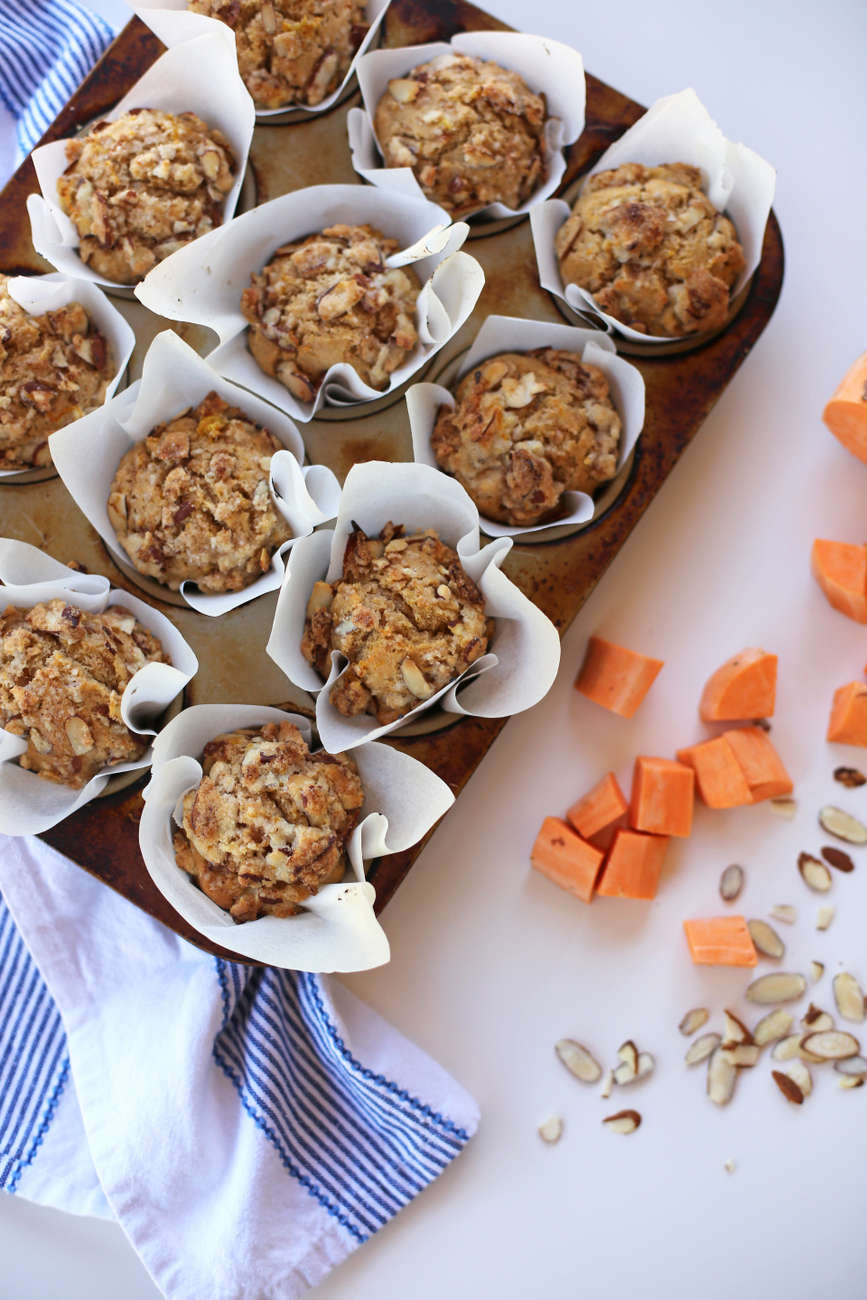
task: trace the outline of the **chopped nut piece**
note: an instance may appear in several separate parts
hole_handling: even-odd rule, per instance
[[[807,1034],[801,1041],[802,1048],[818,1059],[837,1061],[860,1054],[860,1044],[854,1036],[846,1032],[832,1029]]]
[[[796,910],[793,906],[784,904],[773,905],[770,913],[774,919],[790,925],[794,924],[797,918]]]
[[[617,1055],[619,1061],[628,1065],[633,1074],[637,1073],[638,1065],[638,1052],[633,1040],[626,1040],[618,1050]]]
[[[747,1068],[752,1067],[757,1063],[760,1053],[760,1047],[753,1043],[737,1043],[728,1045],[724,1043],[720,1049],[730,1063],[737,1068]]]
[[[820,810],[819,821],[822,827],[830,834],[848,843],[859,845],[867,844],[867,828],[857,819],[843,810],[831,805],[826,805]]]
[[[840,1015],[845,1019],[851,1022],[862,1022],[865,1018],[865,997],[858,982],[849,972],[841,972],[835,976],[832,983],[835,1002]]]
[[[847,853],[832,846],[824,846],[821,850],[822,856],[828,864],[845,873],[851,873],[854,869],[854,863],[851,857]]]
[[[855,788],[867,784],[867,776],[855,768],[842,766],[835,769],[833,775],[835,780],[841,784],[849,788]]]
[[[801,1027],[805,1032],[818,1032],[834,1028],[833,1017],[811,1003],[807,1011],[800,1021]]]
[[[633,1110],[624,1110],[603,1119],[603,1123],[610,1131],[622,1134],[629,1134],[635,1131],[641,1124],[641,1115]]]
[[[778,1042],[772,1050],[771,1055],[774,1059],[782,1062],[795,1059],[799,1056],[800,1040],[801,1036],[797,1033],[783,1038]]]
[[[753,1033],[754,1042],[761,1047],[780,1038],[787,1034],[793,1022],[793,1017],[787,1012],[781,1009],[777,1009],[764,1017],[757,1025]]]
[[[602,1069],[586,1048],[574,1040],[562,1039],[555,1046],[555,1050],[559,1058],[572,1074],[583,1082],[594,1083],[601,1077]]]
[[[816,928],[820,930],[826,930],[833,919],[835,910],[832,905],[826,905],[819,908],[817,912],[817,919]]]
[[[813,982],[818,982],[822,977],[825,968],[823,963],[816,961],[811,961],[810,966],[810,975]]]
[[[799,1089],[803,1097],[808,1096],[812,1090],[812,1077],[809,1070],[805,1064],[798,1060],[794,1060],[789,1066],[785,1073],[789,1079],[793,1081]]]
[[[697,1008],[690,1011],[684,1016],[679,1025],[680,1032],[686,1036],[690,1036],[705,1024],[709,1017],[709,1011],[705,1008]]]
[[[760,1004],[771,1004],[792,1001],[801,997],[806,989],[806,978],[798,973],[782,972],[775,972],[760,977],[749,985],[745,994],[746,1000]]]
[[[808,887],[817,892],[826,892],[831,889],[832,881],[831,874],[826,865],[820,860],[803,851],[798,858],[798,868],[801,875]]]
[[[691,1044],[686,1053],[684,1058],[687,1065],[697,1064],[707,1059],[721,1043],[721,1036],[717,1033],[711,1032],[702,1036]]]
[[[794,819],[797,811],[797,804],[796,800],[788,796],[773,798],[768,801],[769,810],[780,818],[790,820]]]
[[[717,1047],[710,1056],[707,1077],[707,1092],[710,1099],[715,1105],[726,1105],[733,1094],[737,1070],[721,1047]]]
[[[839,1086],[844,1089],[851,1089],[863,1087],[865,1081],[863,1076],[845,1075],[839,1079]]]
[[[725,1020],[724,1029],[724,1046],[740,1043],[753,1043],[753,1037],[742,1021],[727,1009],[724,1013]]]
[[[755,948],[763,955],[775,959],[781,959],[785,952],[785,945],[776,932],[765,922],[757,919],[746,922]]]
[[[724,1162],[724,1166],[727,1172],[731,1173],[735,1172],[736,1166],[735,1161],[730,1158]]]
[[[801,1105],[804,1099],[804,1095],[797,1083],[788,1074],[774,1070],[771,1075],[778,1087],[788,1101],[794,1104]]]
[[[867,1059],[859,1054],[835,1061],[834,1066],[834,1070],[844,1075],[856,1076],[862,1078],[867,1076]]]
[[[554,1144],[559,1140],[562,1133],[562,1122],[560,1118],[556,1116],[551,1116],[539,1125],[538,1131],[543,1140],[548,1144]]]
[[[608,1069],[605,1074],[602,1087],[600,1091],[600,1095],[604,1100],[610,1097],[614,1087],[614,1070]]]
[[[720,879],[719,892],[724,901],[731,902],[737,898],[743,888],[744,880],[743,868],[738,865],[734,864],[729,866],[724,870]]]

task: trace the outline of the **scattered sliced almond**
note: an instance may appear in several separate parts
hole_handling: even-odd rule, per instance
[[[635,1081],[637,1077],[637,1071],[634,1069],[629,1061],[621,1061],[618,1066],[614,1069],[613,1074],[615,1084],[619,1086],[625,1086]]]
[[[603,1099],[608,1099],[611,1095],[614,1085],[614,1071],[609,1069],[605,1074],[600,1095]]]
[[[845,852],[832,846],[823,846],[820,851],[823,858],[829,865],[845,873],[851,873],[854,869],[855,865],[851,857]]]
[[[603,1124],[611,1131],[622,1134],[629,1134],[635,1131],[641,1124],[641,1115],[635,1110],[623,1110],[603,1119]]]
[[[801,1034],[793,1034],[783,1038],[776,1044],[772,1050],[771,1055],[775,1060],[782,1062],[792,1060],[799,1056]]]
[[[572,1074],[583,1082],[594,1083],[601,1077],[602,1069],[586,1048],[573,1040],[567,1039],[562,1039],[554,1046],[559,1058]]]
[[[705,1024],[706,1024],[709,1018],[709,1012],[707,1008],[696,1008],[691,1010],[684,1016],[679,1025],[680,1032],[686,1036],[690,1036]]]
[[[842,1074],[863,1077],[867,1076],[867,1059],[860,1054],[837,1060],[834,1064],[834,1070]]]
[[[687,1065],[697,1064],[708,1058],[721,1042],[721,1037],[718,1033],[712,1032],[702,1036],[691,1044],[685,1055],[685,1061]]]
[[[753,1066],[758,1062],[761,1048],[753,1043],[738,1043],[728,1046],[724,1044],[720,1049],[733,1066],[740,1068],[748,1068]]]
[[[753,1032],[753,1042],[759,1046],[763,1046],[780,1038],[787,1034],[793,1022],[793,1017],[787,1012],[778,1008],[761,1019]]]
[[[826,930],[833,919],[835,912],[833,905],[823,905],[817,909],[817,917],[816,928],[821,931]]]
[[[632,1040],[628,1040],[622,1044],[617,1053],[618,1060],[622,1063],[628,1065],[634,1075],[638,1070],[638,1058],[639,1054],[637,1048]]]
[[[831,805],[826,805],[820,810],[819,819],[820,824],[828,833],[845,842],[856,845],[862,845],[867,844],[867,828],[857,819],[843,810]]]
[[[734,1159],[729,1158],[724,1162],[724,1166],[727,1172],[731,1173],[735,1172],[736,1166]]]
[[[771,812],[782,819],[793,820],[797,811],[797,801],[790,797],[779,797],[770,799],[769,804]]]
[[[734,1090],[736,1075],[736,1069],[721,1047],[717,1047],[711,1055],[708,1063],[707,1082],[707,1094],[711,1101],[718,1105],[725,1105],[730,1100]]]
[[[785,952],[785,945],[779,936],[768,923],[762,920],[754,919],[747,922],[748,929],[756,949],[763,955],[775,959],[781,959]]]
[[[784,1072],[773,1070],[772,1077],[780,1090],[788,1101],[794,1104],[801,1105],[804,1099],[804,1095],[796,1083]]]
[[[795,924],[797,917],[796,909],[791,905],[773,905],[770,913],[773,918],[790,925]]]
[[[812,1077],[809,1070],[806,1065],[799,1060],[795,1060],[789,1066],[785,1073],[794,1082],[801,1092],[804,1097],[808,1096],[812,1091]]]
[[[730,1011],[725,1009],[724,1016],[724,1046],[741,1043],[752,1043],[754,1038],[743,1022]]]
[[[865,1081],[863,1077],[859,1076],[849,1075],[847,1076],[842,1076],[839,1081],[839,1087],[846,1089],[851,1089],[863,1087]]]
[[[729,902],[734,901],[742,890],[744,882],[744,873],[742,867],[736,864],[726,867],[721,876],[719,886],[719,892],[724,901]]]
[[[813,960],[810,964],[810,976],[814,983],[819,981],[822,977],[825,968],[823,963]]]
[[[865,1002],[864,995],[856,979],[847,972],[841,972],[835,976],[832,983],[835,1002],[840,1015],[846,1020],[853,1022],[862,1022],[865,1018]]]
[[[806,852],[802,852],[799,856],[797,861],[798,869],[807,886],[817,892],[826,892],[831,889],[832,881],[831,873],[825,863]]]
[[[650,1053],[644,1052],[640,1052],[638,1059],[638,1068],[635,1076],[637,1080],[645,1077],[654,1071],[655,1063],[654,1059]]]
[[[552,1115],[541,1124],[539,1126],[538,1131],[543,1140],[549,1144],[554,1144],[559,1140],[562,1133],[562,1122],[559,1117]]]
[[[859,769],[842,766],[835,769],[833,775],[835,780],[848,788],[855,788],[867,784],[867,777]]]
[[[808,1033],[801,1041],[801,1047],[812,1055],[824,1061],[830,1060],[837,1061],[860,1054],[860,1044],[853,1034],[843,1031],[830,1029],[825,1031]]]
[[[817,1007],[811,1002],[800,1023],[802,1028],[805,1032],[818,1032],[825,1029],[834,1028],[834,1023],[832,1018],[828,1013]]]
[[[787,1002],[799,999],[806,990],[806,980],[803,975],[791,972],[775,972],[763,976],[752,982],[746,990],[745,996],[748,1001],[760,1004],[770,1004]]]

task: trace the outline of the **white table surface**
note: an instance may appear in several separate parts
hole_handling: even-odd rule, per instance
[[[682,0],[573,5],[562,0],[489,0],[488,8],[508,22],[576,45],[590,71],[644,104],[691,84],[729,137],[747,143],[779,168],[776,208],[788,256],[783,298],[765,333],[564,640],[561,676],[545,702],[511,721],[384,915],[394,954],[390,966],[346,980],[354,990],[449,1069],[478,1099],[483,1115],[478,1135],[445,1175],[317,1289],[318,1300],[470,1300],[578,1297],[727,1300],[730,1295],[808,1300],[826,1294],[852,1300],[865,1293],[864,1162],[867,1157],[867,1089],[843,1093],[828,1068],[814,1071],[816,1090],[800,1110],[785,1103],[771,1080],[768,1059],[742,1077],[730,1107],[717,1111],[704,1096],[704,1071],[686,1069],[678,1020],[693,1005],[746,1011],[743,973],[691,967],[680,926],[684,917],[720,913],[717,884],[722,867],[738,860],[748,871],[742,911],[760,917],[776,901],[796,904],[799,924],[784,932],[787,968],[804,970],[813,957],[827,963],[814,1000],[831,1008],[830,978],[843,966],[867,982],[867,849],[853,876],[834,878],[835,921],[824,935],[814,930],[817,902],[797,876],[796,854],[824,843],[815,812],[829,798],[867,818],[867,792],[843,790],[830,776],[837,763],[867,764],[867,754],[823,741],[834,688],[860,677],[867,654],[866,631],[829,609],[808,572],[813,537],[863,542],[867,473],[823,428],[820,410],[849,364],[867,345],[867,167],[865,161],[867,7],[859,0],[826,3]],[[766,806],[722,812],[698,809],[691,840],[672,843],[654,904],[599,899],[588,908],[529,871],[528,853],[541,819],[564,809],[610,768],[627,786],[635,753],[668,755],[707,734],[695,711],[704,678],[734,651],[757,643],[780,654],[778,704],[772,735],[795,781],[800,812],[792,824],[775,819]],[[143,1300],[158,1294],[116,1225],[68,1217],[6,1196],[0,1199],[0,1294],[9,1300]],[[667,665],[634,720],[624,721],[580,698],[570,686],[591,631],[663,659]],[[628,1035],[657,1057],[654,1077],[608,1103],[570,1077],[554,1057],[553,1043],[563,1035],[580,1038],[607,1062]],[[624,1104],[641,1110],[644,1125],[629,1139],[605,1132],[600,1119]],[[565,1119],[560,1145],[544,1147],[535,1126],[553,1111]]]

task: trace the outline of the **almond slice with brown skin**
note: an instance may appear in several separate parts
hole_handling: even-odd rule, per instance
[[[772,1058],[781,1062],[789,1061],[797,1058],[799,1054],[801,1034],[793,1034],[782,1038],[773,1048],[771,1054]]]
[[[769,800],[769,805],[771,812],[782,819],[793,820],[797,812],[797,803],[792,797],[780,797]]]
[[[638,1058],[639,1054],[637,1048],[632,1040],[627,1040],[622,1044],[617,1053],[618,1060],[622,1063],[628,1065],[633,1074],[637,1074],[638,1068]]]
[[[551,1116],[538,1126],[538,1133],[547,1144],[554,1144],[559,1140],[562,1133],[562,1122],[560,1118],[556,1116]]]
[[[833,1018],[826,1012],[811,1003],[801,1020],[801,1027],[804,1032],[818,1032],[834,1028]]]
[[[790,925],[795,924],[797,917],[796,909],[791,905],[782,904],[773,906],[770,913],[773,918]]]
[[[708,1062],[707,1083],[707,1093],[710,1100],[717,1105],[724,1105],[728,1103],[733,1093],[736,1076],[736,1068],[729,1059],[721,1047],[717,1047],[713,1052]]]
[[[831,873],[825,863],[806,852],[802,852],[799,856],[797,862],[799,872],[808,887],[816,892],[826,892],[831,889],[832,881]]]
[[[730,1011],[724,1010],[724,1046],[742,1043],[752,1044],[753,1040],[752,1035],[743,1022]]]
[[[743,888],[744,880],[744,873],[743,868],[736,864],[732,864],[725,869],[720,877],[719,890],[720,894],[724,901],[731,902],[737,898]]]
[[[867,1058],[859,1054],[835,1061],[834,1066],[835,1071],[842,1074],[863,1077],[867,1076]]]
[[[653,1057],[650,1053],[644,1052],[640,1052],[638,1059],[638,1067],[636,1075],[636,1080],[640,1080],[652,1073],[655,1067],[655,1062]]]
[[[721,1050],[732,1065],[738,1068],[748,1068],[753,1066],[758,1062],[761,1048],[753,1043],[738,1043],[729,1045],[723,1044]]]
[[[812,1077],[809,1070],[806,1065],[799,1060],[795,1060],[789,1066],[785,1073],[798,1087],[804,1097],[808,1096],[812,1091]]]
[[[636,1110],[624,1110],[605,1118],[602,1122],[610,1131],[626,1135],[635,1131],[642,1124],[641,1116]]]
[[[595,1083],[601,1077],[602,1069],[587,1049],[573,1040],[567,1039],[561,1039],[555,1046],[555,1050],[559,1058],[575,1077],[586,1083]]]
[[[865,1018],[865,1002],[864,995],[856,979],[849,972],[841,972],[834,977],[832,984],[835,1002],[840,1015],[846,1020],[853,1022],[862,1022]]]
[[[785,953],[785,945],[779,936],[768,923],[759,919],[754,919],[747,922],[748,929],[756,949],[763,955],[773,959],[781,959]]]
[[[804,1095],[796,1083],[786,1074],[780,1071],[773,1070],[772,1077],[787,1101],[797,1105],[801,1105],[804,1099]]]
[[[709,1013],[708,1008],[694,1008],[685,1014],[679,1025],[680,1032],[686,1036],[690,1036],[705,1024],[706,1024],[709,1018]]]
[[[845,873],[851,873],[854,869],[855,864],[850,856],[845,852],[833,846],[823,846],[820,851],[823,858],[829,865]]]
[[[712,1032],[700,1037],[691,1044],[685,1055],[685,1061],[687,1065],[694,1065],[706,1060],[721,1043],[721,1037],[718,1033]]]
[[[787,1012],[778,1008],[761,1019],[753,1032],[753,1040],[757,1045],[762,1046],[784,1037],[788,1032],[793,1022],[793,1017]]]
[[[808,1034],[801,1041],[801,1047],[815,1057],[823,1061],[837,1061],[860,1054],[860,1044],[855,1037],[847,1032],[832,1029]]]
[[[850,1075],[839,1078],[839,1086],[844,1089],[852,1089],[862,1087],[865,1081],[863,1077]]]
[[[826,930],[832,922],[835,912],[833,905],[824,905],[817,910],[817,917],[816,928],[822,931]]]
[[[867,783],[867,777],[859,769],[842,766],[835,769],[833,775],[836,781],[848,788],[857,788]]]
[[[867,844],[867,828],[857,819],[850,814],[841,809],[831,805],[826,805],[820,810],[819,817],[820,825],[830,834],[837,838],[854,845],[862,845]]]
[[[810,975],[813,982],[818,982],[822,977],[825,968],[823,963],[813,960],[810,964]]]
[[[746,990],[745,996],[748,1001],[759,1004],[769,1004],[782,1003],[796,1000],[802,996],[806,990],[807,982],[803,975],[792,972],[775,972],[763,976],[752,982]]]
[[[602,1088],[599,1095],[604,1099],[610,1098],[614,1085],[614,1071],[609,1069],[604,1076]]]

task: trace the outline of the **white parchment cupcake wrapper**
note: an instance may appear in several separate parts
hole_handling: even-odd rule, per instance
[[[144,360],[142,379],[97,411],[50,437],[53,460],[70,494],[116,558],[127,567],[132,561],[119,543],[106,509],[110,488],[122,456],[160,424],[199,404],[212,389],[230,405],[240,407],[247,417],[268,429],[285,447],[272,457],[269,480],[273,504],[292,528],[293,537],[274,552],[269,570],[242,591],[213,594],[202,593],[193,582],[182,583],[181,594],[190,606],[203,614],[218,616],[281,586],[286,555],[299,538],[313,532],[313,528],[336,516],[340,495],[339,482],[326,466],[303,467],[304,446],[297,428],[285,414],[222,378],[171,330],[157,335]]]
[[[343,883],[326,885],[304,904],[301,914],[291,918],[266,917],[239,925],[201,891],[177,865],[171,840],[185,793],[202,779],[200,760],[205,743],[223,732],[270,722],[292,721],[310,745],[311,731],[308,720],[267,706],[207,705],[186,709],[163,730],[155,746],[152,780],[144,792],[145,807],[140,824],[140,847],[148,869],[158,888],[181,915],[203,935],[222,946],[250,958],[283,968],[321,972],[364,970],[389,961],[389,943],[374,913],[375,889],[365,880],[364,860],[407,849],[418,842],[455,801],[447,785],[419,762],[385,745],[372,744],[353,754],[366,795],[360,818],[348,846],[349,869]]]
[[[746,267],[731,288],[733,300],[754,273],[760,261],[765,227],[774,197],[776,172],[768,163],[743,144],[735,144],[727,140],[691,88],[656,101],[646,114],[603,154],[587,176],[631,162],[652,166],[680,161],[701,168],[709,201],[732,220],[744,253]],[[555,247],[555,235],[572,211],[563,200],[553,199],[533,209],[530,218],[541,286],[567,302],[573,309],[600,320],[608,330],[645,344],[667,344],[671,339],[641,333],[601,311],[590,292],[563,282]]]
[[[37,549],[21,542],[0,538],[0,597],[5,605],[27,608],[58,598],[86,612],[99,613],[112,606],[123,605],[160,641],[172,664],[150,663],[133,676],[122,695],[121,710],[124,723],[139,734],[155,735],[154,723],[198,671],[198,660],[189,646],[169,620],[144,602],[124,591],[112,590],[107,578],[77,573]],[[148,768],[153,748],[149,747],[138,760],[109,767],[79,791],[53,782],[21,768],[15,760],[27,750],[27,741],[0,728],[0,832],[12,835],[37,834],[53,826],[98,795],[111,775]]]
[[[238,73],[234,49],[216,29],[162,55],[104,119],[114,122],[132,108],[150,108],[176,114],[187,111],[196,112],[211,128],[218,128],[228,140],[235,157],[235,183],[224,202],[223,221],[228,224],[234,213],[244,176],[255,119],[252,101]],[[35,149],[32,156],[42,194],[27,197],[32,239],[35,249],[62,273],[106,285],[116,284],[93,271],[79,256],[79,233],[59,205],[56,186],[67,165],[66,140],[59,140]]]

